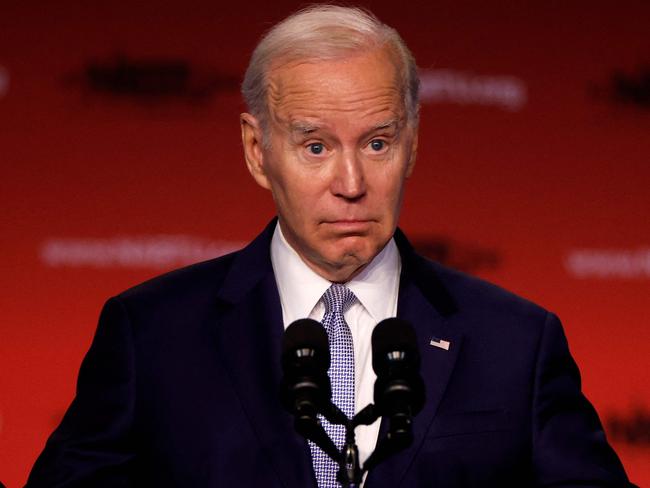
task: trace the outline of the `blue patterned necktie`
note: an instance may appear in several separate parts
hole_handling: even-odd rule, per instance
[[[340,284],[332,284],[324,294],[322,298],[325,306],[325,312],[322,323],[328,335],[331,358],[331,364],[328,372],[332,385],[332,400],[349,418],[353,418],[355,405],[354,392],[355,373],[354,360],[354,351],[352,335],[343,315],[356,299],[355,295],[346,287]],[[338,469],[337,464],[317,446],[309,441],[312,457],[312,461],[319,488],[337,488],[341,486],[336,480]],[[336,446],[340,451],[345,441],[345,427],[340,425],[331,425],[328,421],[321,417],[322,423],[326,431]]]

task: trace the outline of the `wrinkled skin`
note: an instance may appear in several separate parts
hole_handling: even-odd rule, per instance
[[[358,53],[342,59],[310,62],[278,63],[268,74],[268,117],[264,131],[257,117],[247,113],[241,114],[241,128],[247,166],[257,183],[272,192],[284,236],[306,264],[318,274],[333,282],[346,282],[360,272],[383,248],[395,231],[401,206],[405,180],[412,173],[417,145],[417,127],[408,119],[393,57],[383,48]]]

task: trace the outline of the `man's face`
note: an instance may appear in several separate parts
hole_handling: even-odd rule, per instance
[[[330,281],[346,282],[356,274],[378,254],[392,236],[396,227],[402,200],[404,181],[410,174],[414,163],[417,140],[416,128],[409,123],[404,103],[404,95],[398,87],[398,73],[387,51],[379,49],[354,55],[341,60],[306,62],[281,65],[270,72],[268,98],[269,113],[266,135],[256,119],[249,114],[242,114],[242,133],[248,167],[257,182],[272,192],[284,236],[308,266]],[[263,136],[270,138],[263,143]]]

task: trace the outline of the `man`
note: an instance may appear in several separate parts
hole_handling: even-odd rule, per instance
[[[107,301],[96,336],[80,372],[77,396],[34,468],[27,486],[281,487],[336,486],[332,466],[318,449],[293,432],[292,419],[278,400],[280,343],[283,331],[295,319],[310,317],[322,320],[331,340],[333,399],[349,416],[372,401],[373,375],[369,339],[376,322],[396,315],[414,324],[421,355],[427,403],[414,421],[414,444],[376,468],[365,480],[365,487],[630,486],[622,467],[606,441],[596,414],[580,391],[579,377],[557,318],[538,307],[493,286],[442,267],[415,254],[397,227],[405,179],[411,174],[415,161],[418,123],[417,78],[414,60],[396,32],[360,10],[322,5],[298,13],[274,27],[255,50],[242,87],[250,111],[240,117],[246,163],[254,179],[272,193],[279,217],[245,250],[157,278]],[[357,432],[362,461],[371,453],[383,429],[378,422]]]

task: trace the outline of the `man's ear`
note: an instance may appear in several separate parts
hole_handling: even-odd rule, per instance
[[[415,164],[417,156],[418,138],[418,133],[417,128],[414,131],[409,157],[409,160],[407,164],[406,171],[406,178],[410,177],[413,171]]]
[[[240,126],[245,159],[249,171],[257,183],[264,188],[270,189],[270,184],[265,171],[263,149],[263,136],[259,121],[252,115],[248,113],[242,113],[240,116]]]

